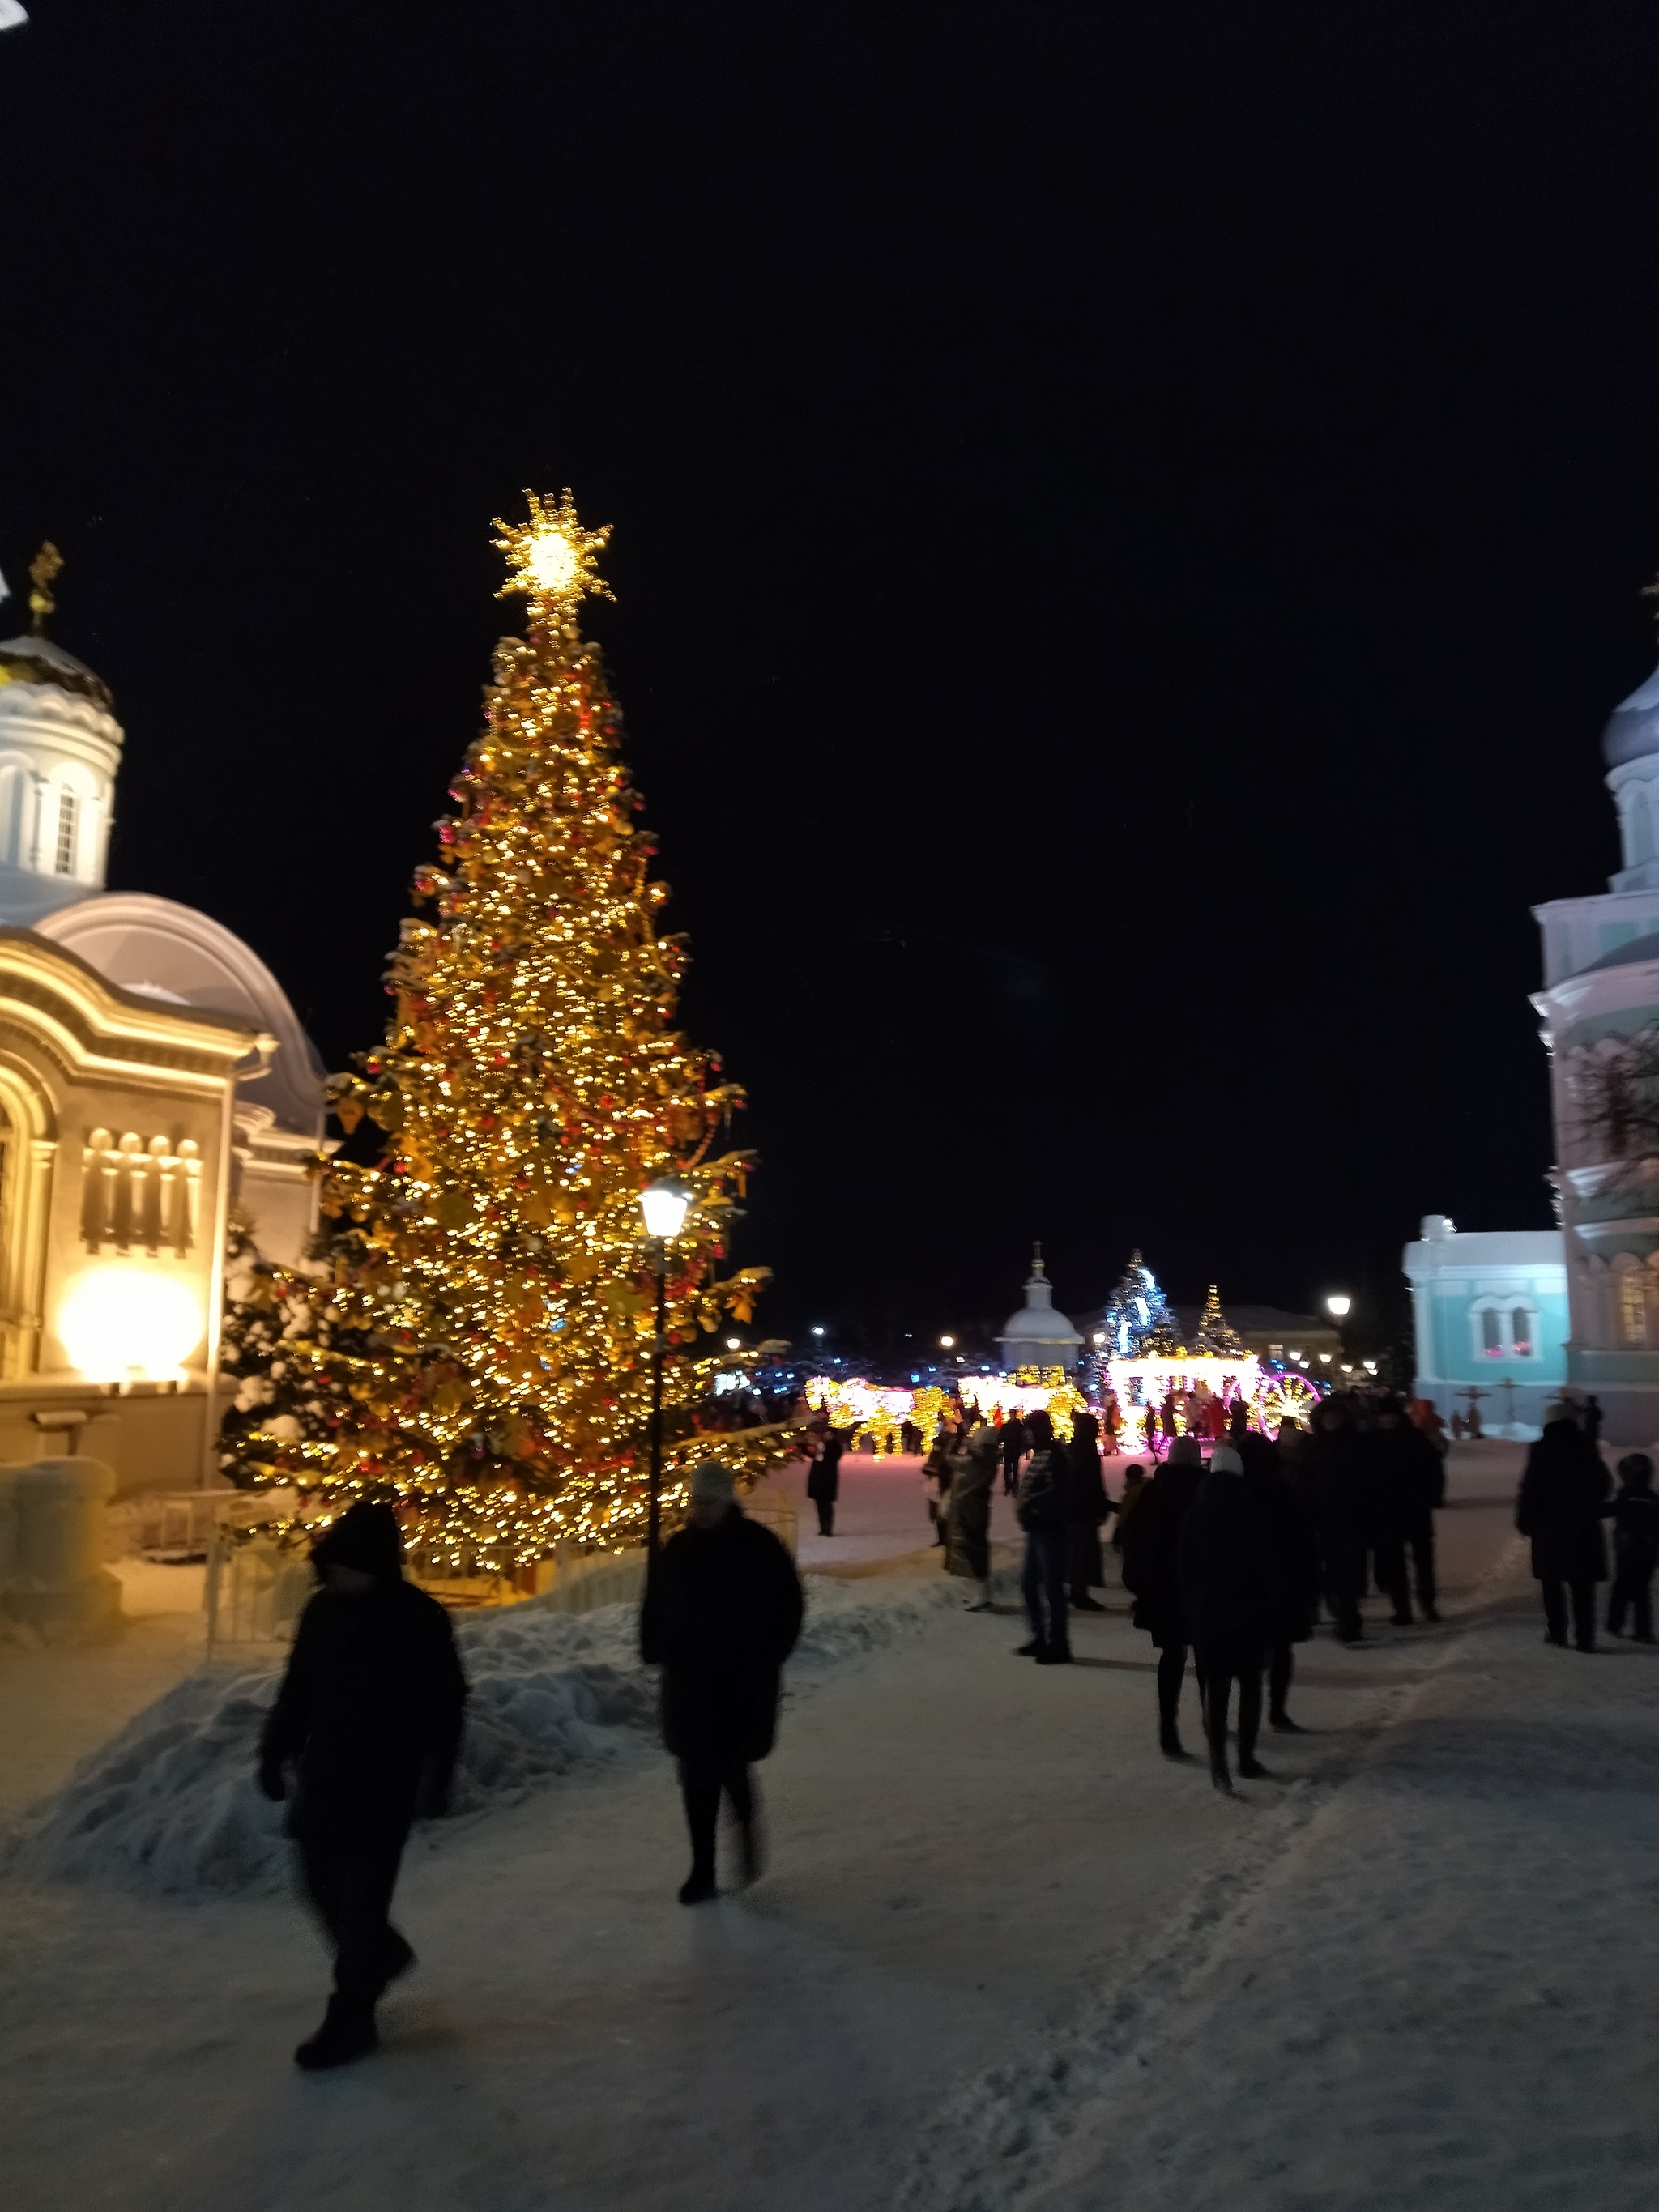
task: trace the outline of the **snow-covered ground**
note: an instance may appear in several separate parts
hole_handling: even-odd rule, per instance
[[[755,2212],[771,2208],[1297,2208],[1645,2205],[1659,2108],[1642,2009],[1652,1985],[1659,1832],[1649,1778],[1659,1742],[1659,1662],[1624,1645],[1601,1658],[1546,1650],[1503,1504],[1520,1453],[1498,1444],[1461,1455],[1441,1534],[1449,1619],[1347,1653],[1323,1639],[1304,1648],[1293,1708],[1312,1732],[1267,1745],[1273,1777],[1229,1802],[1156,1753],[1151,1653],[1122,1608],[1077,1621],[1078,1668],[1039,1671],[1010,1656],[1023,1631],[1012,1613],[965,1617],[931,1560],[867,1560],[812,1583],[812,1626],[765,1782],[775,1863],[754,1891],[689,1913],[673,1899],[685,1852],[670,1768],[642,1721],[625,1619],[550,1621],[522,1613],[468,1631],[489,1744],[471,1759],[470,1812],[416,1836],[398,1905],[422,1964],[384,2007],[385,2050],[339,2076],[299,2077],[287,2055],[319,2012],[324,1965],[295,1905],[262,1879],[269,1855],[216,1873],[172,1838],[146,1863],[131,1842],[165,1827],[168,1799],[244,1787],[250,1715],[175,1702],[134,1717],[130,1667],[113,1718],[131,1727],[37,1821],[0,1890],[0,2191],[18,2212],[81,2203],[152,2212],[578,2208],[583,2212]],[[0,1711],[9,1739],[19,1710],[4,1655]]]

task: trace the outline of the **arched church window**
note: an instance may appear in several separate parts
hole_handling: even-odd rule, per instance
[[[1488,1308],[1481,1313],[1480,1319],[1482,1349],[1487,1358],[1500,1357],[1503,1348],[1500,1314],[1494,1309]]]
[[[1619,1287],[1621,1332],[1625,1344],[1629,1346],[1645,1346],[1649,1340],[1647,1305],[1644,1279],[1638,1273],[1629,1273],[1620,1275]]]
[[[1533,1316],[1528,1308],[1517,1305],[1511,1314],[1512,1343],[1515,1356],[1527,1358],[1533,1354],[1532,1331]]]
[[[55,872],[60,875],[72,875],[75,872],[77,799],[73,792],[65,789],[59,791],[55,864]]]

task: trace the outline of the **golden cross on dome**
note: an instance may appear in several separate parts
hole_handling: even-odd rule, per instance
[[[493,542],[507,555],[514,570],[496,596],[522,593],[531,599],[533,613],[561,622],[569,618],[585,594],[615,598],[594,568],[594,557],[611,535],[611,525],[591,532],[581,527],[568,487],[556,500],[526,491],[531,518],[526,524],[509,524],[496,517],[495,526],[502,534]]]
[[[46,618],[55,611],[56,602],[49,586],[63,567],[63,557],[51,540],[42,544],[28,570],[33,588],[29,596],[32,632],[35,635],[43,635]]]

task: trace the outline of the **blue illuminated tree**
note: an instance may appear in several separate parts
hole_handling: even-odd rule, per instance
[[[1108,1337],[1107,1353],[1111,1358],[1139,1358],[1145,1352],[1165,1347],[1173,1349],[1179,1335],[1177,1321],[1152,1270],[1145,1265],[1137,1249],[1106,1306],[1103,1325]]]

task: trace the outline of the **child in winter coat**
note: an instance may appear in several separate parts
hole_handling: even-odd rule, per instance
[[[1614,1577],[1608,1606],[1607,1627],[1610,1635],[1622,1636],[1627,1607],[1634,1611],[1634,1640],[1653,1644],[1650,1584],[1659,1557],[1659,1498],[1653,1491],[1653,1463],[1646,1454],[1631,1454],[1619,1462],[1620,1493],[1603,1510],[1613,1522]]]

